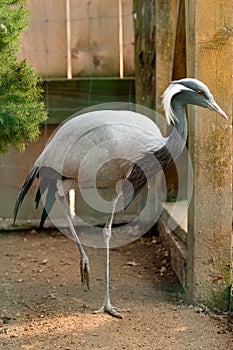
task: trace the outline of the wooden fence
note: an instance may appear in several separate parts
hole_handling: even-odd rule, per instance
[[[31,14],[28,28],[24,35],[22,43],[21,58],[27,57],[30,63],[35,67],[36,71],[46,79],[59,78],[66,78],[98,76],[112,76],[117,77],[132,76],[134,73],[134,40],[133,25],[132,0],[94,0],[90,1],[78,0],[28,0],[28,7]]]

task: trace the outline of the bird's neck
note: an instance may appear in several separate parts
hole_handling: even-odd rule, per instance
[[[180,99],[179,100],[179,96],[174,97],[172,101],[172,107],[177,120],[174,124],[173,129],[170,135],[167,139],[167,141],[165,145],[157,151],[153,153],[160,165],[160,167],[164,169],[176,161],[176,160],[180,155],[184,149],[187,137],[187,120],[186,115],[185,108]]]
[[[166,146],[174,161],[178,158],[185,146],[187,138],[187,119],[185,110],[185,106],[179,101],[179,97],[178,96],[172,99],[172,106],[175,116],[176,114],[177,121],[175,121],[173,129],[167,141]]]
[[[132,199],[128,200],[127,195],[131,191],[128,187],[130,182],[133,184],[134,192],[133,199],[140,189],[147,181],[150,177],[154,175],[162,169],[166,168],[176,160],[184,149],[187,137],[187,121],[186,117],[185,108],[181,101],[176,97],[174,97],[172,103],[172,107],[177,119],[175,122],[173,129],[165,145],[151,155],[151,153],[147,154],[138,161],[131,172],[127,177],[128,182],[123,186],[124,199],[127,204],[125,208],[128,206]],[[156,162],[154,159],[155,156]]]

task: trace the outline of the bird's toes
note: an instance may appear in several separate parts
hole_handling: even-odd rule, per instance
[[[107,308],[105,311],[105,312],[114,317],[118,318],[123,319],[123,315],[119,312],[118,313],[117,308],[111,307],[112,308]]]
[[[102,313],[106,313],[114,317],[122,319],[123,317],[121,313],[119,311],[125,312],[123,311],[130,311],[128,310],[123,309],[119,309],[115,307],[114,307],[111,305],[103,305],[100,309],[93,312],[95,314]]]

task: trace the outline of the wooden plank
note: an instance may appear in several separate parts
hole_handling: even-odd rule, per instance
[[[172,72],[175,41],[179,0],[156,0],[155,4],[156,4],[155,12],[156,16],[155,20],[156,26],[156,83],[155,81],[156,87],[155,86],[156,95],[156,109],[159,113],[163,113],[161,105],[161,96],[165,89],[166,89],[172,78]]]
[[[35,67],[36,71],[44,77],[62,77],[66,76],[66,33],[65,10],[65,1],[47,0],[45,2],[36,0],[30,0],[28,3],[28,7],[30,12],[29,25],[23,36],[22,45],[20,56],[21,59],[27,58],[30,64]]]
[[[179,0],[177,18],[177,22],[175,39],[173,60],[172,65],[172,80],[178,80],[187,76],[186,65],[186,42],[185,19],[185,0]],[[186,171],[183,177],[178,179],[175,163],[163,171],[165,172],[168,190],[168,194],[167,199],[176,200],[178,190],[182,190],[184,197],[187,196],[187,182]],[[184,151],[176,162],[182,169],[187,168],[188,164],[187,155]]]
[[[186,64],[185,55],[185,21],[184,0],[164,0],[159,0],[155,2],[156,4],[156,11],[155,9],[156,17],[155,21],[156,23],[156,74],[155,72],[156,80],[156,109],[160,114],[165,115],[161,105],[161,96],[169,84],[171,80],[182,78],[185,73],[185,69],[184,68]],[[184,194],[187,186],[187,182],[185,178],[179,179],[181,181],[178,181],[176,167],[174,164],[164,171],[166,177],[167,187],[167,201],[175,201],[179,185],[182,186]],[[176,161],[182,164],[187,161],[184,154]],[[160,122],[161,118],[156,121],[161,128]],[[171,128],[167,128],[168,133]]]
[[[200,79],[208,85],[215,97],[217,102],[229,116],[229,121],[225,121],[216,114],[207,110],[199,108],[190,108],[189,139],[190,153],[193,165],[194,175],[194,188],[191,205],[189,210],[188,245],[188,261],[187,292],[189,300],[193,301],[202,302],[213,308],[223,310],[228,309],[229,294],[232,278],[232,253],[231,249],[232,239],[232,167],[231,163],[232,155],[232,131],[231,126],[232,104],[232,75],[233,71],[232,60],[232,30],[233,16],[231,0],[222,1],[218,0],[186,0],[187,46],[187,61],[188,75]]]
[[[136,100],[137,104],[143,105],[149,107],[153,109],[155,108],[155,0],[147,0],[142,2],[138,0],[134,0],[135,26],[135,78],[136,84],[135,88],[136,92]]]
[[[167,214],[165,209],[157,223],[157,228],[159,232],[162,242],[165,246],[169,253],[170,262],[172,267],[183,287],[185,288],[187,281],[186,282],[187,276],[187,249],[185,244],[179,239],[178,234],[176,234],[176,230],[181,230],[178,225],[174,232],[170,232],[167,228],[166,224]]]
[[[119,19],[118,0],[103,1],[99,1],[78,2],[75,0],[71,0],[72,39],[72,56],[73,76],[119,76]],[[132,6],[132,0],[128,0],[123,2],[123,11],[124,47],[128,47],[124,54],[125,75],[130,75],[133,71],[133,58],[134,48],[132,42],[132,30],[133,26],[132,17],[132,9],[129,11],[130,6]]]
[[[179,79],[184,78],[187,76],[186,65],[186,41],[185,20],[185,0],[179,0],[179,10],[177,20],[176,34],[175,41],[174,53],[172,71],[172,80],[176,80]]]
[[[127,79],[94,79],[96,80],[88,79],[82,80],[78,79],[66,80],[53,80],[44,82],[45,97],[46,107],[49,113],[49,118],[47,121],[48,124],[59,124],[76,112],[88,107],[104,103],[117,102],[124,102],[135,103],[134,80],[129,78]]]
[[[122,0],[123,4],[123,37],[124,53],[123,51],[124,59],[124,75],[125,77],[130,76],[134,76],[134,70],[135,66],[134,61],[134,33],[133,12],[133,0]]]

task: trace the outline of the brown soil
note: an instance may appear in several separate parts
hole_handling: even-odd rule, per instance
[[[38,233],[32,232],[0,234],[0,254],[1,258],[0,275],[0,349],[12,350],[23,349],[73,350],[80,349],[101,349],[106,350],[123,349],[178,350],[201,349],[231,350],[233,346],[232,321],[229,315],[214,315],[204,309],[186,305],[183,300],[184,294],[169,264],[167,253],[157,238],[144,238],[125,246],[111,250],[111,296],[113,305],[128,309],[121,321],[106,314],[91,314],[101,306],[104,293],[104,250],[86,247],[91,267],[91,290],[87,291],[80,283],[78,253],[75,244],[69,239],[55,231]]]

